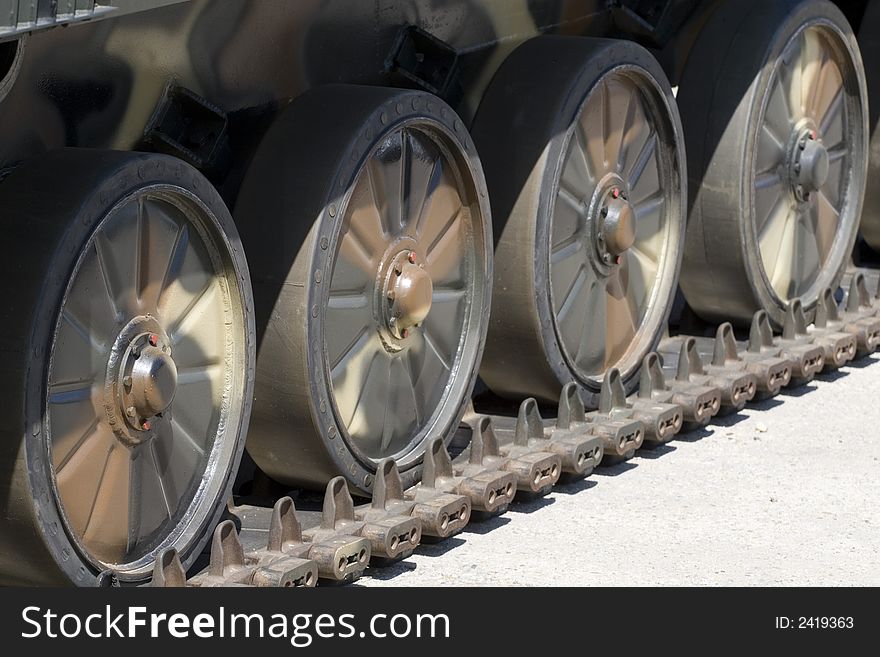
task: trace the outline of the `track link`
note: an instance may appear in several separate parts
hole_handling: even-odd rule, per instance
[[[731,324],[719,325],[714,337],[678,336],[662,341],[656,352],[645,357],[638,393],[626,398],[619,371],[611,369],[603,380],[598,410],[588,412],[574,383],[563,388],[555,419],[544,419],[534,398],[521,402],[516,416],[469,413],[463,426],[470,435],[469,445],[453,458],[440,437],[428,444],[420,484],[404,490],[396,464],[388,458],[379,465],[373,499],[367,504],[355,505],[342,476],[328,483],[321,513],[297,511],[290,496],[279,498],[272,509],[246,506],[231,509],[241,522],[241,534],[232,520],[221,521],[214,533],[208,566],[189,579],[173,549],[158,556],[153,572],[152,586],[225,586],[312,587],[319,583],[343,583],[358,579],[368,566],[380,566],[409,557],[424,539],[438,542],[462,531],[468,524],[505,513],[513,501],[547,495],[557,483],[587,478],[596,467],[631,458],[638,448],[657,446],[710,423],[713,417],[741,411],[749,401],[777,396],[783,388],[801,387],[821,372],[833,371],[880,349],[880,283],[873,297],[868,290],[868,277],[876,278],[876,272],[857,270],[847,273],[848,288],[841,304],[830,289],[822,293],[813,325],[809,325],[800,301],[790,303],[781,335],[774,335],[765,312],[755,313],[748,340],[736,341]]]

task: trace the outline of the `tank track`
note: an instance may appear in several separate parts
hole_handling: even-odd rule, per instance
[[[598,410],[586,411],[574,386],[563,389],[555,420],[543,418],[534,399],[524,399],[515,415],[467,413],[462,429],[447,449],[439,437],[428,446],[420,484],[404,490],[396,464],[389,459],[380,463],[372,501],[355,505],[342,476],[329,481],[320,510],[296,509],[291,497],[278,498],[273,508],[230,504],[228,517],[215,528],[206,567],[188,578],[174,550],[163,553],[156,561],[150,586],[249,586],[306,587],[355,581],[369,567],[380,567],[409,557],[424,542],[438,542],[460,532],[469,524],[505,513],[510,504],[548,494],[555,485],[589,477],[595,468],[631,458],[638,449],[659,445],[711,423],[711,418],[741,411],[748,403],[777,396],[783,388],[800,387],[822,372],[831,372],[880,349],[880,270],[852,269],[844,275],[842,300],[828,290],[822,295],[815,322],[809,326],[800,303],[791,303],[782,334],[774,334],[764,312],[755,314],[748,340],[737,340],[730,324],[721,324],[713,337],[681,335],[665,339],[645,361],[639,390],[627,398],[618,371],[610,370],[603,383]],[[115,585],[109,572],[98,579],[99,585]]]

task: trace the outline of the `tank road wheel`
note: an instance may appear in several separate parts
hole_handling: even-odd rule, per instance
[[[640,362],[662,336],[676,288],[684,226],[685,173],[681,129],[672,91],[659,65],[646,50],[630,42],[547,36],[531,39],[511,54],[495,76],[475,119],[474,137],[483,159],[492,202],[496,243],[493,312],[481,375],[496,393],[513,397],[535,396],[549,401],[557,399],[563,384],[578,381],[594,404],[603,375],[610,367],[620,368],[628,391],[637,384]]]
[[[330,478],[343,473],[353,489],[370,492],[377,465],[384,458],[395,458],[405,483],[414,483],[427,439],[451,436],[458,425],[474,383],[485,337],[490,294],[491,230],[485,185],[478,159],[466,130],[453,111],[436,97],[422,93],[381,88],[334,85],[307,92],[285,110],[267,133],[249,170],[236,207],[236,216],[251,260],[255,284],[259,340],[255,412],[247,448],[259,466],[274,479],[294,485],[323,487]]]
[[[5,582],[94,584],[100,571],[111,570],[122,582],[147,579],[157,553],[174,546],[186,566],[198,556],[224,507],[244,445],[252,389],[255,338],[249,277],[230,214],[212,186],[194,169],[168,156],[63,149],[23,165],[0,184],[3,242],[0,270],[7,285],[4,302],[2,399],[6,416],[0,428],[0,577]]]
[[[706,319],[749,321],[756,310],[763,309],[780,326],[789,300],[800,297],[807,308],[814,306],[822,289],[836,285],[853,247],[864,195],[867,160],[867,101],[864,72],[855,37],[843,14],[826,0],[762,0],[756,3],[726,2],[709,21],[686,65],[678,98],[686,131],[692,199],[681,285],[692,308]]]
[[[867,186],[861,225],[862,235],[867,243],[876,251],[880,252],[880,186],[876,183],[880,178],[880,0],[870,0],[859,30],[859,43],[866,66],[867,85],[869,98],[869,128],[871,132],[869,168],[869,179],[875,183]]]

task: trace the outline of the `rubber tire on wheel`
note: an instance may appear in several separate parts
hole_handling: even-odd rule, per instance
[[[493,311],[481,375],[493,392],[513,399],[532,396],[553,403],[566,383],[577,381],[588,404],[596,407],[603,373],[614,366],[620,369],[628,393],[637,387],[641,362],[663,336],[677,285],[684,235],[686,183],[682,130],[671,87],[659,64],[647,50],[632,42],[577,37],[543,36],[529,40],[512,53],[495,76],[478,111],[473,131],[486,173],[493,210],[493,231],[496,239]],[[610,177],[629,187],[636,230],[635,246],[641,246],[648,228],[644,217],[657,215],[656,267],[640,301],[631,301],[629,294],[640,251],[627,247],[617,257],[605,251],[597,227],[595,200]],[[557,248],[554,230],[557,224],[576,225],[578,273],[573,284],[556,284],[553,277]],[[617,166],[611,166],[606,145],[603,164],[586,144],[586,171],[577,170],[577,180],[566,185],[570,149],[601,134],[600,144],[617,142]],[[640,318],[630,312],[633,326],[624,333],[617,320],[619,305],[612,306],[612,283],[625,280],[621,304],[635,304]],[[563,222],[556,204],[563,187],[580,204],[576,219]],[[590,305],[580,301],[583,290],[607,316],[591,316]],[[643,214],[640,208],[658,193],[663,203]],[[568,335],[562,328],[572,315],[582,323]],[[554,292],[553,287],[568,291],[563,303]],[[565,305],[578,307],[579,313],[563,314]],[[643,183],[651,186],[646,197],[639,199]],[[650,167],[657,177],[641,175]],[[620,110],[608,108],[620,99]],[[582,347],[595,341],[603,347]]]
[[[866,73],[869,102],[869,125],[871,135],[868,180],[873,182],[867,186],[861,225],[861,233],[866,242],[876,251],[880,252],[880,186],[876,181],[880,180],[880,0],[869,0],[859,31],[859,42],[863,58],[866,63]]]
[[[734,321],[746,325],[757,310],[765,309],[774,325],[781,326],[790,297],[799,297],[808,311],[814,307],[822,289],[838,284],[856,237],[866,178],[867,152],[867,100],[862,62],[854,34],[841,11],[827,0],[752,0],[748,2],[723,1],[707,22],[686,62],[678,96],[687,142],[690,200],[690,210],[681,284],[688,303],[697,313],[709,321]],[[798,237],[808,224],[797,213],[791,238],[787,218],[778,249],[767,245],[767,259],[773,253],[772,275],[765,267],[758,214],[767,214],[766,226],[777,213],[776,204],[765,210],[757,187],[760,149],[766,148],[764,103],[775,102],[776,67],[786,67],[787,46],[802,35],[801,28],[813,30],[827,44],[843,80],[842,113],[850,128],[839,142],[835,135],[818,135],[838,143],[823,143],[827,149],[837,148],[852,166],[840,165],[840,180],[847,182],[844,191],[838,190],[837,226],[830,245],[819,246],[820,238],[814,237],[818,264],[808,275],[799,270],[807,262],[801,251],[794,255]],[[790,169],[794,164],[786,137],[777,136],[782,162],[777,173],[762,178],[761,190],[774,189],[779,183],[783,199],[792,198],[793,211],[800,214],[803,203],[793,196]],[[790,257],[783,274],[790,273],[787,284],[777,281],[786,291],[778,294],[771,279],[786,252]],[[792,117],[791,90],[781,82],[783,106]],[[808,203],[818,203],[823,196],[817,192]],[[809,112],[798,106],[794,114]]]
[[[12,583],[92,586],[107,570],[123,583],[147,580],[157,554],[175,547],[184,566],[190,566],[200,554],[225,507],[244,446],[253,383],[255,340],[248,272],[231,216],[214,188],[196,170],[174,158],[158,155],[66,149],[47,154],[16,168],[0,186],[2,238],[0,274],[6,283],[3,294],[0,387],[4,411],[0,442],[0,581]],[[195,242],[209,251],[213,266],[206,289],[220,289],[227,326],[220,317],[218,333],[237,343],[221,353],[219,365],[228,376],[222,402],[207,397],[213,417],[210,449],[194,460],[205,468],[192,471],[185,498],[174,499],[161,478],[158,456],[143,459],[117,439],[113,424],[95,400],[107,400],[105,360],[94,361],[95,350],[114,338],[88,329],[101,306],[113,309],[109,324],[114,332],[129,319],[118,299],[142,299],[138,286],[114,289],[109,281],[126,280],[105,269],[108,254],[113,265],[140,262],[145,251],[140,238],[158,225],[137,209],[136,250],[120,259],[117,243],[99,232],[109,225],[130,227],[128,208],[142,208],[146,197],[174,205],[203,234],[175,241],[155,300],[168,310],[167,299],[182,300],[191,271],[190,245]],[[82,503],[82,499],[64,497],[65,486],[56,479],[61,467],[54,448],[65,423],[52,404],[85,403],[96,418],[62,462],[87,463],[76,452],[105,459],[83,534],[77,534],[67,502]],[[88,532],[93,514],[119,529],[126,546],[113,548],[131,560],[104,564]],[[96,369],[90,385],[51,383],[55,359],[83,353]],[[145,510],[146,463],[155,464],[157,478],[148,490],[162,490],[168,520],[152,525],[154,512]],[[176,315],[181,323],[168,332],[169,352],[183,361],[184,354],[197,352],[190,343],[173,340],[190,338],[189,324],[182,325],[195,305]],[[174,402],[160,410],[167,415],[144,439],[171,435],[182,449],[189,450],[183,436],[165,432]],[[85,317],[61,316],[73,290],[84,293]],[[112,453],[122,460],[104,495],[101,490]],[[131,266],[139,281],[151,281],[152,264]],[[119,482],[126,486],[128,504],[119,506]],[[76,333],[82,340],[72,352],[66,337]],[[96,253],[98,269],[81,265]],[[186,399],[202,394],[189,387]],[[136,513],[132,500],[142,501]],[[110,530],[101,530],[101,542]]]
[[[234,213],[251,262],[257,312],[258,352],[256,399],[247,449],[264,473],[283,483],[320,489],[334,476],[345,475],[352,490],[370,493],[380,458],[395,457],[405,486],[417,483],[426,441],[437,436],[450,440],[470,399],[485,338],[492,266],[490,218],[480,162],[464,124],[442,100],[423,92],[345,85],[330,85],[305,92],[280,114],[261,143],[239,195]],[[420,269],[433,270],[431,248],[468,257],[466,282],[459,292],[468,308],[455,316],[461,323],[446,365],[442,396],[432,397],[417,392],[432,385],[430,370],[407,359],[426,353],[427,329],[412,319],[408,335],[393,335],[386,311],[392,308],[393,293],[378,284],[409,269],[424,284]],[[404,235],[416,214],[434,221],[434,178],[422,185],[421,209],[415,212],[416,168],[434,159],[462,192],[462,212],[444,219],[461,239],[423,244]],[[441,321],[436,290],[425,327]],[[398,259],[397,245],[406,243],[412,260]],[[406,422],[410,402],[421,407],[412,423]]]

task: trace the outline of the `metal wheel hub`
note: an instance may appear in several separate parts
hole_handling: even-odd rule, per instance
[[[830,160],[828,152],[815,128],[809,127],[795,133],[791,159],[791,168],[790,175],[795,193],[798,199],[803,202],[810,202],[812,193],[818,191],[827,182],[830,169]]]
[[[594,221],[597,228],[596,243],[599,254],[600,260],[605,266],[620,265],[621,257],[635,242],[636,236],[636,218],[633,206],[628,199],[625,182],[615,176],[613,180],[600,191],[599,195],[601,199],[598,210],[598,218]]]
[[[420,259],[416,251],[408,249],[400,252],[392,260],[382,284],[384,303],[383,319],[387,330],[395,339],[408,339],[411,329],[418,329],[430,313],[433,300],[433,282],[429,273],[425,271],[423,259]]]
[[[115,427],[115,434],[128,446],[136,446],[152,438],[157,424],[171,405],[177,389],[178,371],[171,354],[170,341],[155,319],[149,316],[141,316],[130,322],[120,334],[112,351],[108,371],[108,385],[115,393],[107,396],[113,406],[108,413],[108,419]],[[118,418],[124,418],[125,426],[119,426]]]

